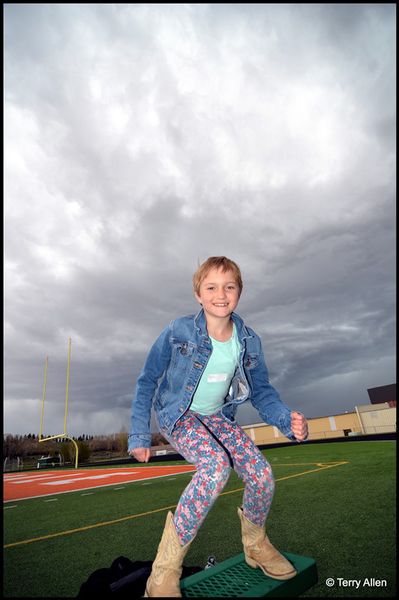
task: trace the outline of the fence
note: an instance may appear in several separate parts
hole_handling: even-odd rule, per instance
[[[9,457],[4,458],[3,468],[3,472],[17,471],[23,469],[23,459],[20,457],[13,458]]]

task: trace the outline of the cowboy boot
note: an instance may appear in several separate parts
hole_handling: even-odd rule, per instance
[[[271,543],[263,527],[254,524],[245,517],[241,508],[238,508],[238,514],[241,521],[242,539],[244,550],[246,563],[253,568],[261,568],[265,575],[278,580],[286,580],[295,576],[297,572],[293,566]]]
[[[173,514],[169,510],[166,520],[165,526],[156,557],[153,563],[151,573],[147,581],[144,597],[181,597],[179,581],[181,576],[183,560],[191,543],[191,541],[184,546],[181,545],[173,522]]]

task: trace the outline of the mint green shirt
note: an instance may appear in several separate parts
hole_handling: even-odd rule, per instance
[[[233,333],[231,338],[225,342],[218,341],[211,337],[213,350],[193,397],[192,403],[190,409],[200,414],[207,415],[213,414],[219,410],[224,404],[224,400],[228,393],[231,382],[238,364],[240,345],[237,334],[235,325],[233,322]]]

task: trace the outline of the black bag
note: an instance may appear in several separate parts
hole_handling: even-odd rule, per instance
[[[153,561],[133,561],[123,556],[121,556],[113,561],[111,567],[98,569],[91,574],[87,580],[81,586],[77,598],[94,600],[96,594],[100,594],[103,596],[114,596],[134,598],[139,598],[143,597],[147,580],[151,572]],[[183,566],[182,578],[189,576],[202,570],[200,567],[187,567]]]

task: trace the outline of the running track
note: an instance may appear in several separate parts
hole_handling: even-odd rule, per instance
[[[20,500],[52,495],[62,493],[123,484],[183,473],[194,472],[195,467],[187,465],[156,466],[110,469],[85,469],[61,471],[57,470],[22,473],[12,473],[4,475],[4,502]]]

